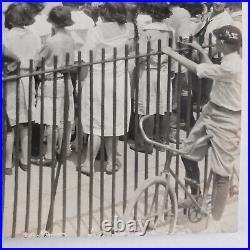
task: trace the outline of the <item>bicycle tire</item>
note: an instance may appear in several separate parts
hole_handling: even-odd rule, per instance
[[[166,200],[171,202],[170,203],[170,208],[172,215],[169,222],[169,229],[167,230],[167,234],[172,234],[174,231],[177,219],[178,209],[177,200],[176,195],[173,188],[168,183],[165,178],[161,177],[155,177],[157,178],[145,180],[141,186],[136,190],[129,202],[125,210],[124,215],[124,221],[128,222],[131,218],[131,213],[135,207],[136,206],[138,205],[138,202],[143,194],[150,188],[154,186],[158,186],[164,187],[162,188],[166,190],[168,187],[168,196]],[[164,222],[166,222],[166,216],[164,213]],[[156,213],[158,214],[158,210]],[[158,217],[158,215],[154,217]],[[157,220],[155,223],[157,224]],[[162,196],[165,197],[165,195]],[[154,227],[156,226],[155,224]]]

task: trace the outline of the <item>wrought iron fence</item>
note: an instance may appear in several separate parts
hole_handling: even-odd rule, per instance
[[[137,43],[134,55],[130,55],[128,45],[124,49],[124,57],[118,58],[116,47],[113,52],[113,58],[105,59],[105,49],[102,50],[102,57],[100,61],[93,61],[93,51],[89,53],[90,62],[83,62],[80,51],[78,55],[78,63],[69,66],[69,54],[66,58],[65,67],[58,68],[57,56],[54,60],[53,69],[46,69],[44,59],[40,70],[35,70],[31,59],[29,70],[24,71],[19,64],[16,73],[17,74],[3,77],[2,113],[3,163],[2,173],[3,231],[6,237],[15,237],[23,233],[35,233],[39,236],[45,229],[51,233],[55,232],[54,227],[58,222],[58,214],[55,222],[55,203],[60,201],[61,205],[58,210],[61,214],[60,228],[55,231],[68,234],[67,225],[73,223],[67,219],[73,214],[72,210],[76,209],[74,216],[74,233],[78,236],[83,234],[83,218],[89,234],[93,233],[93,224],[98,225],[100,231],[102,222],[107,216],[107,211],[111,215],[107,217],[113,222],[115,215],[123,213],[131,193],[140,185],[140,181],[146,179],[152,175],[160,175],[160,159],[165,157],[157,147],[152,157],[146,152],[143,156],[138,150],[138,141],[139,131],[138,122],[139,118],[138,107],[140,61],[143,57],[146,64],[147,100],[147,112],[149,112],[150,94],[150,79],[152,72],[150,68],[150,60],[151,56],[157,56],[156,74],[157,78],[157,90],[154,137],[159,140],[160,128],[160,120],[165,118],[165,135],[166,143],[169,143],[169,138],[171,118],[171,87],[173,83],[173,78],[171,65],[172,59],[168,57],[168,75],[167,82],[161,83],[161,59],[162,55],[161,46],[162,42],[158,41],[158,52],[152,53],[150,49],[151,43],[147,42],[147,54],[140,54],[140,49]],[[106,177],[105,170],[104,122],[105,118],[105,84],[111,84],[105,82],[105,68],[107,64],[113,64],[113,109],[109,112],[113,112],[112,161],[112,168],[115,169],[117,159],[116,134],[116,119],[117,109],[124,114],[124,134],[119,143],[122,149],[122,169],[112,173],[111,177]],[[193,74],[189,71],[186,92],[186,107],[181,106],[182,98],[182,88],[181,83],[182,69],[180,63],[175,75],[176,107],[176,148],[180,147],[181,115],[185,122],[186,137],[192,128],[191,120],[195,114],[194,121],[199,117],[201,109],[201,98],[202,86],[199,79],[195,79]],[[89,139],[90,149],[90,178],[82,175],[80,169],[83,153],[83,132],[81,122],[82,118],[82,84],[80,77],[88,67],[88,82],[90,97],[90,116],[83,119],[89,119],[90,129]],[[99,171],[94,174],[96,168],[93,163],[93,121],[94,111],[93,106],[94,99],[93,94],[94,68],[97,64],[101,66],[102,79],[99,86],[101,90],[101,139]],[[53,104],[51,110],[53,116],[52,135],[52,163],[51,168],[47,169],[43,162],[45,129],[44,118],[44,99],[46,94],[44,88],[49,75],[53,89]],[[14,164],[14,176],[11,183],[10,178],[5,176],[6,160],[6,152],[9,146],[7,142],[8,102],[13,102],[13,99],[9,99],[9,84],[15,85],[16,126],[12,128],[15,132],[15,149],[13,154]],[[70,91],[72,84],[72,79],[77,82],[75,90],[75,123],[78,149],[74,164],[78,170],[71,171],[67,157],[67,137],[70,100]],[[20,117],[20,107],[22,101],[20,95],[21,81],[28,85],[29,91],[28,102],[27,145],[27,172],[20,171],[20,147],[22,139]],[[57,102],[58,90],[64,88],[64,113],[62,145],[59,152],[56,148],[57,130]],[[124,107],[117,107],[117,64],[120,60],[124,62]],[[40,123],[38,135],[39,139],[32,133],[34,122],[32,109],[35,98],[40,98]],[[164,118],[159,114],[160,96],[162,84],[168,85],[166,95],[167,111]],[[135,61],[135,67],[133,72],[132,99],[128,99],[130,86],[129,67],[130,61]],[[71,184],[73,175],[77,184],[77,193],[72,202]],[[32,147],[39,145],[39,154],[35,162],[37,166],[33,165]],[[175,173],[179,175],[180,158],[176,155]],[[204,183],[206,183],[208,170],[207,158],[205,160]],[[131,103],[131,109],[134,119],[130,119],[130,131],[127,130],[130,116],[129,103]],[[132,153],[128,146],[133,140],[135,144],[135,149]],[[179,51],[193,52],[189,48],[184,48],[178,47]],[[94,194],[94,189],[99,190],[98,202]],[[33,84],[36,84],[36,97],[32,93]],[[43,183],[50,178],[50,188]],[[196,81],[196,94],[195,101],[193,92]],[[20,187],[25,185],[25,191],[20,192]],[[73,202],[77,204],[75,208],[69,207]],[[31,210],[36,202],[37,211]],[[87,203],[87,210],[83,211],[83,206]],[[178,186],[176,182],[175,189],[178,195]],[[92,205],[96,202],[98,203],[97,209]],[[31,215],[35,218],[31,224]],[[49,193],[50,199],[44,198]],[[32,193],[36,191],[36,199]],[[15,187],[10,192],[11,185]],[[23,202],[19,206],[20,198]],[[93,213],[98,214],[96,219]],[[8,195],[6,198],[6,190],[8,190]],[[74,173],[69,175],[69,170]],[[84,197],[84,192],[89,194]],[[170,38],[169,44],[173,43]],[[9,206],[5,205],[8,200]],[[111,189],[107,186],[111,184]],[[58,189],[58,185],[63,187]],[[39,168],[37,177],[37,168]]]

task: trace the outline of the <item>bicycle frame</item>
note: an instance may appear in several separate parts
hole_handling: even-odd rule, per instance
[[[192,201],[197,210],[203,215],[207,216],[208,214],[206,211],[205,205],[208,192],[212,178],[212,171],[210,171],[210,172],[207,184],[203,194],[202,200],[202,204],[200,205],[195,199],[188,191],[188,190],[175,173],[171,170],[170,165],[171,167],[171,161],[173,156],[179,155],[192,160],[192,157],[187,155],[192,151],[192,150],[195,145],[203,142],[209,140],[211,140],[212,136],[208,135],[202,137],[191,147],[190,151],[185,152],[179,149],[172,148],[171,146],[159,143],[148,138],[144,130],[143,125],[144,121],[150,117],[150,115],[144,115],[140,120],[139,126],[141,131],[142,136],[146,142],[155,146],[162,148],[167,151],[168,155],[167,154],[166,161],[164,167],[164,169],[160,175],[164,175],[166,180],[168,180],[170,176],[171,175],[184,191],[185,193]]]

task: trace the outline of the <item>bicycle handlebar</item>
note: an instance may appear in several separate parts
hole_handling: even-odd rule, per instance
[[[172,148],[171,146],[157,142],[152,140],[148,137],[147,136],[144,130],[143,125],[144,121],[148,119],[151,116],[149,115],[144,115],[140,120],[139,125],[141,132],[142,136],[146,142],[155,146],[160,147],[166,150],[177,154],[183,156],[187,155],[192,151],[195,146],[200,144],[206,141],[211,140],[211,138],[214,137],[210,135],[206,135],[200,138],[191,146],[189,151],[186,152],[178,149]]]

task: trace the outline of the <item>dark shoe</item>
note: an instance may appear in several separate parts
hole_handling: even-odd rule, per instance
[[[5,168],[4,170],[4,174],[7,175],[12,175],[13,173],[12,168]]]
[[[26,172],[28,168],[28,165],[24,164],[20,161],[19,160],[19,165],[22,170]]]
[[[129,146],[131,147],[130,148],[131,150],[143,153],[152,154],[153,152],[153,147],[151,146],[145,146],[147,145],[141,146],[137,146],[137,149],[136,146],[137,145],[133,144]]]

